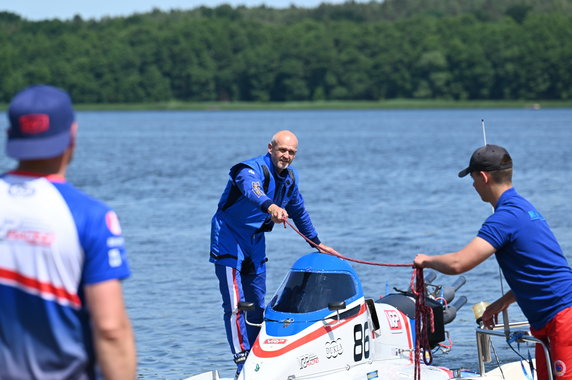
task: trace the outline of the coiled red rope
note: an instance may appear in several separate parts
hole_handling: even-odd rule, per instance
[[[432,362],[432,354],[428,338],[429,330],[434,333],[434,319],[433,310],[427,305],[425,296],[426,292],[422,268],[415,268],[412,278],[410,287],[416,299],[415,318],[416,345],[415,350],[415,363],[414,378],[417,380],[421,379],[420,357],[423,352],[423,361],[429,366]]]
[[[422,268],[418,268],[411,264],[397,264],[373,262],[350,258],[342,255],[333,249],[326,249],[319,246],[303,234],[291,223],[287,220],[284,220],[284,228],[288,225],[311,245],[323,252],[337,257],[341,259],[362,264],[378,266],[393,267],[408,267],[413,268],[410,287],[416,299],[415,318],[415,325],[416,343],[414,359],[414,380],[421,380],[421,370],[420,366],[421,358],[421,354],[423,351],[423,361],[429,366],[432,362],[432,355],[428,339],[429,331],[434,332],[434,322],[433,311],[430,307],[426,305],[425,298],[426,290]]]

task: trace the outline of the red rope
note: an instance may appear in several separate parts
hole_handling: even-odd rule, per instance
[[[284,228],[288,225],[297,233],[313,246],[323,252],[345,260],[368,265],[392,267],[413,267],[413,272],[410,287],[416,299],[415,320],[416,339],[415,356],[414,379],[421,380],[421,370],[420,366],[421,358],[421,353],[423,350],[423,361],[429,366],[432,362],[432,355],[428,338],[428,326],[434,333],[434,319],[432,307],[427,306],[425,300],[426,288],[424,282],[423,269],[414,267],[412,264],[393,264],[364,261],[343,256],[333,249],[325,249],[319,246],[304,235],[293,225],[288,220],[284,220]]]
[[[425,300],[425,289],[424,278],[422,268],[415,268],[411,280],[411,287],[412,291],[416,297],[415,322],[416,339],[414,379],[419,380],[421,379],[421,370],[420,366],[421,360],[420,356],[423,352],[423,360],[427,366],[432,363],[432,353],[431,351],[428,337],[429,333],[428,326],[431,332],[434,332],[434,317],[432,307],[427,306]]]
[[[347,257],[344,256],[332,249],[330,250],[320,247],[315,243],[303,234],[292,224],[288,220],[284,220],[284,226],[286,229],[286,224],[289,226],[309,243],[321,251],[345,260],[363,264],[378,266],[397,267],[413,267],[413,264],[396,264],[380,263],[360,260]]]

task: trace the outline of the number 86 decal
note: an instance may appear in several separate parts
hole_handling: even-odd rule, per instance
[[[354,361],[357,362],[362,360],[362,358],[369,359],[370,350],[369,343],[370,343],[368,322],[364,322],[363,329],[361,324],[354,325]]]

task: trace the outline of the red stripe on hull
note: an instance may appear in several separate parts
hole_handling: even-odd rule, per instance
[[[287,346],[278,350],[272,351],[265,351],[259,344],[259,340],[258,338],[252,348],[252,350],[257,357],[264,358],[270,358],[280,356],[310,342],[346,324],[365,313],[366,309],[365,304],[362,304],[358,314],[340,323],[335,323],[338,321],[332,321],[329,325],[321,327],[301,338],[293,342]]]

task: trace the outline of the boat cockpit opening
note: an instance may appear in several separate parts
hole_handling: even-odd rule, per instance
[[[279,312],[294,313],[307,313],[316,311],[327,308],[330,303],[344,301],[355,296],[357,292],[353,279],[348,273],[316,272],[311,272],[291,271],[274,296],[270,304],[272,309]]]

